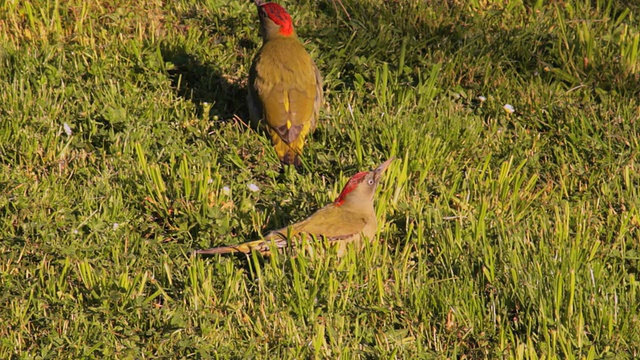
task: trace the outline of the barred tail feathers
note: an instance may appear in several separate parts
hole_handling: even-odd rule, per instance
[[[274,148],[279,158],[283,164],[299,166],[301,165],[300,156],[303,150],[305,143],[305,138],[309,132],[310,124],[306,124],[302,126],[295,126],[285,130],[286,125],[280,128],[268,128]]]

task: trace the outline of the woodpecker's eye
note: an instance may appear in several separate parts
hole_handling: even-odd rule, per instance
[[[369,179],[368,182],[369,185],[373,185],[374,184],[374,180],[373,179]]]

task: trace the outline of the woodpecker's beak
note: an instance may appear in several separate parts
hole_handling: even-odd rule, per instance
[[[389,166],[394,159],[395,161],[395,157],[392,157],[387,160],[381,164],[374,170],[373,171],[375,175],[375,181],[379,181],[381,179],[382,175],[384,172]]]

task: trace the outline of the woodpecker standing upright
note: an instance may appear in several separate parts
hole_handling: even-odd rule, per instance
[[[254,0],[259,14],[263,44],[254,59],[249,73],[248,92],[248,106],[252,122],[265,126],[277,154],[282,164],[301,167],[301,156],[306,136],[314,131],[323,99],[322,78],[314,62],[297,37],[293,27],[291,16],[279,4],[258,0]]]

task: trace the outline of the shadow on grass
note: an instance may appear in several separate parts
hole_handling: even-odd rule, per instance
[[[336,22],[315,30],[301,29],[302,37],[316,43],[323,53],[331,53],[335,55],[323,58],[325,73],[341,75],[338,80],[329,75],[328,84],[333,90],[352,89],[356,76],[372,81],[376,62],[389,64],[390,71],[404,74],[427,68],[437,63],[461,64],[444,80],[448,85],[476,88],[500,86],[499,79],[486,79],[487,67],[499,68],[504,72],[526,78],[536,76],[548,67],[557,70],[547,75],[556,81],[565,83],[568,88],[584,84],[595,90],[615,91],[624,96],[635,98],[640,92],[637,85],[639,74],[624,70],[622,63],[610,60],[617,55],[595,50],[592,58],[583,59],[584,45],[579,41],[578,30],[574,25],[568,26],[567,41],[557,29],[551,32],[546,29],[556,20],[548,17],[525,23],[535,17],[498,8],[476,15],[470,14],[465,4],[451,1],[439,2],[428,1],[420,5],[403,2],[374,2],[359,0],[346,0],[342,2],[350,15],[350,19],[330,0],[318,2],[318,9]],[[617,19],[625,5],[611,9],[606,15]],[[504,28],[504,17],[523,24],[510,28]],[[407,69],[395,69],[400,62],[403,43],[406,47],[406,54],[402,60]],[[557,15],[546,7],[547,16],[568,16],[562,11]],[[626,4],[629,9],[634,10],[638,7]],[[530,12],[533,5],[524,5]]]
[[[178,95],[193,102],[201,113],[206,110],[205,102],[210,105],[209,113],[203,115],[213,118],[217,117],[222,120],[228,120],[237,115],[242,119],[248,119],[248,112],[246,108],[246,90],[245,86],[227,76],[217,68],[198,59],[196,55],[188,52],[184,47],[166,45],[161,47],[162,57],[175,65],[169,72],[172,84]]]

